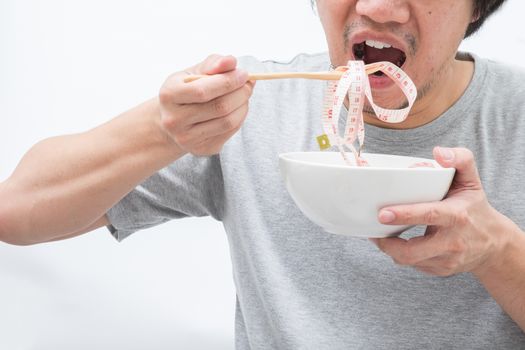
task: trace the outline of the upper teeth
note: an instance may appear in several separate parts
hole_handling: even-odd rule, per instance
[[[378,49],[389,48],[392,46],[389,44],[378,41],[370,40],[366,40],[365,42],[367,46],[373,47]]]

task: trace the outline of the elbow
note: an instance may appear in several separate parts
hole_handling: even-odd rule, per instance
[[[30,245],[30,242],[26,242],[20,239],[19,235],[15,232],[9,229],[8,220],[8,216],[6,211],[0,208],[0,241],[8,244],[21,246]]]
[[[23,235],[18,232],[13,224],[14,221],[10,204],[9,196],[6,189],[7,186],[5,182],[1,182],[0,185],[0,241],[8,244],[20,246],[25,246],[34,244],[37,242],[32,242],[24,239]]]
[[[23,235],[18,234],[16,230],[10,229],[8,223],[8,217],[5,211],[0,210],[0,241],[11,245],[22,246],[26,246],[35,244],[38,242],[33,242],[25,239],[21,236]]]

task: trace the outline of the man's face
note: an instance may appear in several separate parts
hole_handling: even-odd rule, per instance
[[[473,16],[473,0],[317,0],[317,6],[319,15],[326,35],[331,61],[334,66],[346,65],[347,60],[361,59],[368,63],[386,60],[401,66],[414,81],[418,89],[418,100],[430,93],[434,94],[446,76],[450,75],[458,47]],[[402,94],[388,77],[373,75],[370,80],[373,91],[374,99],[378,104],[388,108],[398,108],[406,104]]]

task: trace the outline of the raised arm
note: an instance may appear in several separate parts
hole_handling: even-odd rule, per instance
[[[164,83],[158,98],[154,98],[102,125],[84,133],[49,138],[38,143],[27,152],[9,178],[0,184],[0,240],[11,244],[26,245],[72,237],[108,224],[105,213],[138,184],[154,173],[187,153],[206,155],[217,153],[225,142],[239,129],[247,113],[248,103],[254,84],[247,82],[247,73],[236,69],[236,60],[232,57],[210,56],[207,60],[185,71],[174,74]],[[188,71],[197,74],[209,74],[214,76],[190,83],[182,82]]]

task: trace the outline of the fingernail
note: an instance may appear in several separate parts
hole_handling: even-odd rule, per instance
[[[382,210],[379,215],[379,219],[381,223],[389,223],[395,220],[395,215],[392,211],[386,210]]]
[[[454,160],[455,155],[453,151],[451,149],[447,148],[440,147],[438,150],[439,153],[442,159],[448,162],[450,162]]]
[[[237,73],[237,77],[240,84],[244,84],[248,79],[248,72],[247,72],[243,70],[239,69]]]

